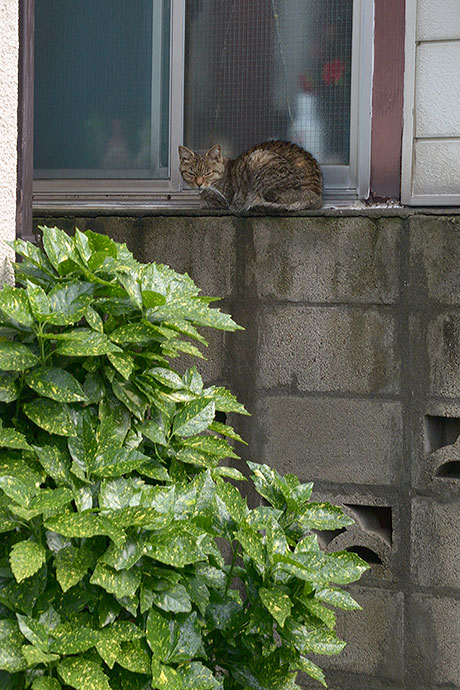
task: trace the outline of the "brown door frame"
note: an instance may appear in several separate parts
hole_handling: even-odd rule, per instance
[[[16,218],[16,236],[29,240],[34,240],[33,231],[32,208],[33,162],[33,113],[34,91],[34,0],[19,0],[19,72],[18,95],[18,134],[17,157],[17,195]]]

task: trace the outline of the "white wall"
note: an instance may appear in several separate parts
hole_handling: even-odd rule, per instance
[[[3,240],[12,240],[15,236],[16,209],[17,167],[17,119],[18,97],[18,0],[0,0],[0,283],[6,279],[12,280],[12,271],[7,258],[14,258],[13,252],[4,244]]]
[[[447,205],[460,203],[460,0],[407,0],[407,22],[405,90],[405,116],[402,181],[402,198],[405,203]]]

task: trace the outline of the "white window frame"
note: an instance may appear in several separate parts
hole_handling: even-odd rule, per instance
[[[185,209],[199,207],[199,196],[196,191],[184,189],[179,170],[177,147],[183,142],[184,78],[185,0],[171,0],[169,140],[170,179],[38,179],[34,181],[33,194],[33,210],[42,211],[106,209],[115,211],[130,209],[148,210],[170,208]],[[350,134],[350,166],[323,166],[325,205],[347,205],[360,198],[367,198],[369,194],[373,60],[374,2],[369,0],[354,0],[353,17]]]

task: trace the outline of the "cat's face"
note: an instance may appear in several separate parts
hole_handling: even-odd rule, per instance
[[[184,146],[179,146],[178,150],[180,161],[180,171],[183,178],[187,184],[194,188],[203,189],[213,186],[216,181],[222,177],[225,167],[224,159],[219,145],[215,145],[203,155],[194,152]]]

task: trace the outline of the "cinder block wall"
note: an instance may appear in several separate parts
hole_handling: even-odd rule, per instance
[[[223,296],[225,307],[247,331],[233,334],[210,334],[208,360],[202,368],[209,382],[227,384],[254,414],[250,419],[232,420],[250,443],[244,457],[266,462],[315,482],[315,497],[341,504],[356,520],[354,527],[319,535],[324,548],[357,550],[373,567],[352,590],[364,611],[339,616],[338,630],[349,641],[341,656],[321,658],[332,690],[427,690],[460,688],[460,439],[460,214],[437,211],[372,210],[366,211],[337,211],[291,217],[172,215],[135,217],[48,217],[36,220],[71,230],[76,226],[106,232],[119,241],[125,241],[140,261],[161,261],[190,274],[206,294]],[[319,687],[305,678],[305,688]]]

